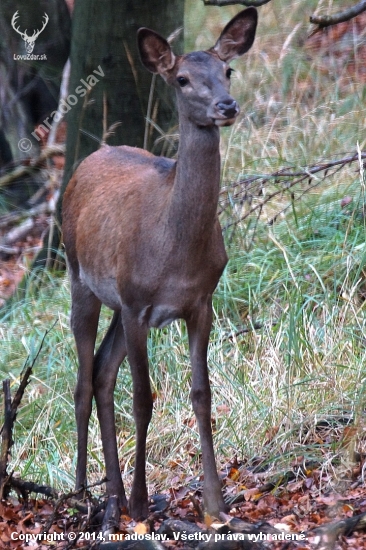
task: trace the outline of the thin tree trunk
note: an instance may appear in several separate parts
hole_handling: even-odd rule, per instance
[[[58,222],[61,218],[62,195],[74,169],[81,160],[100,147],[104,131],[117,123],[120,123],[106,140],[109,145],[120,145],[124,144],[142,147],[144,143],[145,119],[148,108],[152,77],[141,65],[137,51],[136,34],[139,27],[143,26],[152,28],[166,37],[178,28],[183,26],[184,0],[156,0],[148,3],[143,0],[126,1],[114,0],[77,0],[73,15],[73,28],[71,54],[71,67],[68,104],[73,103],[72,107],[65,106],[66,118],[68,126],[64,177],[57,214]],[[176,124],[174,92],[157,79],[153,102],[150,111],[157,126],[165,133]],[[147,148],[159,152],[159,146],[155,142],[159,134],[155,129],[148,135]],[[36,266],[43,265],[49,255],[47,239],[44,246],[36,261]],[[53,251],[58,249],[60,238],[59,231],[54,231],[52,246]],[[174,43],[176,52],[182,53],[183,34]]]

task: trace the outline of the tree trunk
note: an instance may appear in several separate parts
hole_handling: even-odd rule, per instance
[[[71,32],[71,20],[65,0],[1,0],[0,7],[0,95],[1,99],[0,112],[0,172],[5,171],[17,164],[24,162],[30,157],[38,157],[39,143],[32,135],[37,124],[42,121],[57,107],[62,70],[69,55]],[[1,190],[1,198],[11,206],[24,202],[33,194],[34,188],[43,182],[34,177],[19,182]],[[27,58],[26,42],[25,37],[31,37],[32,50]]]
[[[5,137],[9,137],[9,144],[13,159],[24,158],[24,152],[18,149],[18,142],[21,137],[28,138],[32,141],[33,148],[37,146],[37,141],[30,135],[36,125],[57,106],[62,70],[69,54],[71,26],[70,16],[64,0],[1,0],[0,7],[0,71],[1,75],[0,88],[2,100],[0,115],[1,127]],[[24,59],[27,53],[24,35],[33,36],[36,31],[41,31],[34,41],[30,59]],[[41,30],[45,19],[48,19],[43,30]],[[22,114],[21,126],[18,118]],[[17,16],[14,22],[12,21],[17,11]],[[42,59],[36,60],[37,55]]]
[[[147,113],[152,79],[152,75],[143,68],[140,62],[137,48],[136,33],[139,27],[150,27],[166,37],[178,28],[183,26],[184,0],[156,0],[148,3],[143,0],[77,0],[74,10],[71,55],[71,69],[68,100],[64,108],[68,127],[67,136],[65,169],[57,216],[61,220],[62,195],[76,165],[84,158],[100,147],[104,131],[116,123],[120,123],[106,140],[109,145],[128,145],[142,147],[144,143],[145,119]],[[165,133],[177,123],[174,94],[160,79],[156,79],[152,107],[150,111],[155,124]],[[163,147],[155,141],[159,133],[150,126],[146,148],[159,154]],[[37,265],[43,265],[47,254],[47,240],[45,246],[37,258]],[[177,53],[182,53],[183,37],[182,33],[174,43],[174,48]],[[59,243],[59,233],[55,231],[52,249],[57,250]]]

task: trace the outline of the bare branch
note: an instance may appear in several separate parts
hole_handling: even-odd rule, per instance
[[[8,228],[10,226],[22,221],[27,218],[39,216],[41,214],[50,214],[51,210],[47,203],[42,203],[38,205],[29,209],[24,209],[11,212],[4,215],[0,216],[0,230]]]
[[[238,4],[243,5],[249,7],[253,7],[251,6],[257,7],[261,6],[270,2],[272,0],[203,0],[205,6],[225,6]]]
[[[234,202],[241,204],[248,202],[249,206],[248,210],[236,220],[228,222],[223,228],[224,231],[233,226],[243,221],[255,213],[260,216],[265,205],[271,201],[276,197],[290,192],[296,186],[303,182],[310,180],[306,190],[301,191],[297,197],[293,197],[292,200],[298,200],[305,194],[315,187],[317,187],[322,181],[338,172],[348,164],[355,162],[359,162],[359,159],[366,160],[366,153],[356,153],[340,159],[319,164],[314,165],[300,170],[282,169],[270,174],[249,176],[229,186],[222,189],[220,194],[223,198],[220,202],[220,207],[219,214],[223,213],[229,204]],[[251,205],[251,196],[253,192],[253,187],[257,185],[260,193],[264,185],[272,181],[283,184],[265,196],[263,200],[252,206]],[[267,221],[267,225],[272,225],[280,214],[286,211],[291,205],[287,205],[274,215],[271,219]],[[316,180],[314,176],[322,171],[324,173]],[[230,197],[226,196],[230,193]]]
[[[60,495],[58,499],[55,504],[53,512],[50,516],[43,528],[44,532],[48,533],[51,528],[57,517],[58,511],[62,504],[67,500],[71,499],[71,505],[86,514],[90,517],[90,511],[88,506],[83,506],[82,503],[74,498],[80,495],[80,489],[76,490],[65,494]],[[92,488],[100,485],[108,481],[106,477],[90,485],[85,486],[83,490],[88,491]],[[99,507],[97,507],[93,512],[98,510]]]
[[[56,490],[52,487],[45,485],[40,485],[36,483],[30,481],[26,481],[19,478],[11,477],[9,480],[9,485],[20,492],[25,499],[29,492],[39,493],[52,498],[58,498],[58,494]]]
[[[61,155],[65,153],[65,147],[61,145],[54,145],[51,147],[45,147],[41,152],[38,158],[30,160],[28,165],[21,165],[16,168],[11,172],[4,175],[0,177],[0,188],[10,184],[14,181],[19,178],[30,174],[33,172],[42,168],[45,161],[48,158],[55,155]]]
[[[68,59],[64,67],[62,75],[62,79],[60,89],[60,97],[58,107],[56,113],[53,118],[52,126],[48,136],[47,143],[47,147],[53,147],[55,144],[57,131],[58,127],[64,116],[60,109],[62,100],[66,100],[68,93],[68,88],[70,76],[70,72],[71,66],[70,59]]]
[[[366,0],[362,0],[353,6],[332,15],[317,16],[317,15],[310,16],[310,22],[322,28],[333,25],[343,22],[347,21],[355,17],[364,11],[366,11]]]
[[[5,486],[8,479],[7,469],[10,450],[13,442],[12,437],[12,430],[13,424],[10,387],[10,379],[3,380],[4,406],[4,423],[2,429],[2,436],[0,460],[0,499],[4,497]]]
[[[35,356],[30,365],[26,368],[30,356],[28,356],[23,368],[19,386],[13,399],[11,401],[10,384],[10,380],[6,379],[3,383],[4,401],[4,423],[0,430],[2,437],[0,460],[0,495],[1,499],[5,495],[6,487],[9,483],[11,476],[7,476],[7,467],[10,450],[13,444],[12,434],[18,408],[27,385],[34,366],[42,349],[46,337],[55,325],[57,321],[55,321],[51,328],[46,331]]]
[[[322,16],[314,15],[310,16],[310,22],[313,24],[318,25],[319,29],[349,20],[355,17],[364,11],[366,11],[366,0],[362,0],[351,7],[332,15],[326,15]],[[272,0],[203,0],[204,6],[220,6],[237,5],[235,4],[243,5],[248,7],[252,6],[257,7],[261,6],[270,2]]]

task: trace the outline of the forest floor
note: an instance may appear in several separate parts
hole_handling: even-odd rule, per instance
[[[366,534],[363,530],[366,522],[366,497],[361,472],[354,479],[348,490],[339,494],[322,489],[323,473],[313,465],[313,469],[305,471],[301,464],[294,464],[293,472],[286,472],[283,478],[267,482],[265,474],[257,474],[243,465],[232,465],[227,475],[223,473],[224,493],[228,500],[235,494],[235,501],[229,515],[224,515],[218,520],[202,515],[200,481],[187,479],[185,484],[172,485],[166,492],[152,497],[149,518],[143,522],[135,522],[126,514],[122,514],[117,528],[101,534],[100,503],[92,497],[81,506],[85,511],[79,511],[72,495],[59,495],[57,501],[51,498],[25,499],[12,496],[0,502],[0,537],[4,548],[19,550],[28,546],[43,549],[95,548],[98,542],[108,550],[128,548],[142,549],[189,548],[228,550],[244,549],[355,550],[366,548]],[[107,547],[106,541],[114,544]]]

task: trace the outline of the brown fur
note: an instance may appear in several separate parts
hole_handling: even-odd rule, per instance
[[[239,111],[236,103],[229,94],[228,62],[250,48],[254,39],[257,17],[254,8],[239,13],[226,27],[212,50],[175,57],[165,39],[145,28],[139,31],[139,46],[142,59],[148,69],[161,74],[177,91],[181,139],[177,161],[155,156],[145,151],[128,147],[104,147],[84,160],[77,169],[66,190],[63,205],[63,232],[69,267],[72,297],[71,323],[75,338],[79,361],[79,370],[75,398],[78,438],[77,489],[85,484],[88,423],[94,395],[99,418],[108,479],[107,492],[118,495],[120,505],[126,506],[127,502],[120,474],[114,421],[113,392],[120,362],[128,355],[133,381],[133,409],[136,425],[136,450],[135,473],[129,505],[130,514],[136,519],[148,514],[145,472],[146,435],[152,411],[152,397],[149,380],[146,340],[150,327],[161,327],[175,319],[183,318],[187,325],[192,366],[192,382],[191,397],[200,432],[205,480],[204,499],[208,514],[217,515],[225,508],[215,464],[211,428],[211,399],[207,368],[207,349],[212,319],[211,298],[227,261],[221,230],[216,213],[218,201],[220,178],[219,127],[233,123]],[[113,320],[96,354],[94,349],[101,303],[114,310]]]

